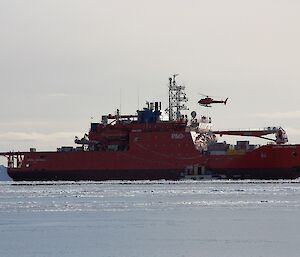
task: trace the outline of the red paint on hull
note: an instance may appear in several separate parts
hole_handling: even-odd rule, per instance
[[[192,169],[193,175],[196,170],[197,175],[201,175],[201,169],[205,169],[206,174],[211,174],[214,178],[269,179],[292,179],[300,177],[300,145],[267,145],[241,155],[204,155],[197,151],[192,147],[182,147],[181,144],[163,144],[162,149],[157,148],[155,152],[146,147],[141,148],[137,147],[127,151],[113,152],[90,151],[84,152],[40,152],[26,153],[21,168],[9,168],[8,173],[15,180],[142,180],[165,179],[177,180],[183,177]],[[185,136],[189,136],[188,132]]]

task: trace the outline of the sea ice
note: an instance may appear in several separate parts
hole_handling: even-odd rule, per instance
[[[29,182],[0,182],[0,256],[11,257],[52,256],[69,257],[86,256],[165,257],[170,256],[180,257],[184,256],[231,257],[240,256],[251,257],[255,256],[272,257],[283,256],[298,257],[300,250],[300,220],[300,181],[210,181],[202,182],[188,181],[170,182],[166,181],[112,182]]]

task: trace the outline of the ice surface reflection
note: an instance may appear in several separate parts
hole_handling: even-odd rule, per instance
[[[0,256],[10,257],[21,256],[60,256],[64,257],[95,256],[156,256],[160,257],[205,256],[211,257],[220,256],[249,256],[286,256],[293,257],[299,256],[300,248],[299,218],[300,212],[300,180],[279,181],[143,181],[71,182],[25,182],[0,182]]]
[[[15,212],[26,211],[30,212],[45,211],[57,212],[62,211],[123,211],[167,209],[211,207],[209,208],[258,208],[275,207],[298,208],[300,205],[300,181],[293,181],[209,181],[202,182],[196,181],[181,181],[175,182],[163,181],[109,182],[37,182],[27,183],[17,182],[11,182],[1,183],[0,190],[0,212]]]

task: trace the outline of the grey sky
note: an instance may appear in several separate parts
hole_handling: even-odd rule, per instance
[[[167,104],[167,88],[168,76],[174,73],[180,73],[178,80],[187,86],[190,109],[200,113],[211,114],[216,128],[224,129],[237,128],[257,128],[273,125],[280,125],[287,129],[291,143],[300,142],[300,106],[299,102],[300,62],[300,36],[299,32],[300,20],[300,2],[289,0],[254,0],[250,1],[236,0],[214,0],[210,1],[174,0],[158,1],[128,0],[124,1],[78,0],[1,0],[0,5],[0,87],[1,91],[0,114],[0,151],[11,150],[26,150],[31,146],[35,146],[39,149],[55,149],[56,146],[72,144],[75,135],[79,136],[89,129],[90,116],[96,120],[103,114],[112,113],[122,102],[122,113],[133,112],[147,100],[161,100],[163,104]],[[199,97],[198,92],[216,96],[229,97],[228,105],[205,110],[196,104]]]

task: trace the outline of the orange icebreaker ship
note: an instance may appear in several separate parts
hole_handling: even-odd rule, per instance
[[[168,120],[161,120],[161,102],[147,103],[147,107],[133,115],[120,115],[118,110],[115,115],[104,115],[100,123],[91,123],[90,132],[80,139],[76,137],[75,142],[79,147],[61,147],[54,151],[38,152],[33,148],[28,152],[4,152],[0,154],[6,156],[8,160],[8,174],[14,181],[77,180],[154,180],[159,179],[176,180],[184,178],[201,179],[292,179],[300,177],[300,145],[287,144],[287,137],[283,128],[269,127],[263,130],[235,131],[212,131],[211,126],[211,118],[203,116],[197,119],[196,111],[191,113],[191,119],[180,113],[186,109],[187,96],[184,92],[185,87],[177,84],[175,74],[169,81],[169,106],[166,110],[169,116]],[[275,133],[274,143],[261,146],[251,144],[247,141],[238,141],[236,145],[230,145],[225,142],[219,143],[216,135],[230,135],[251,136],[269,139],[264,136]]]

